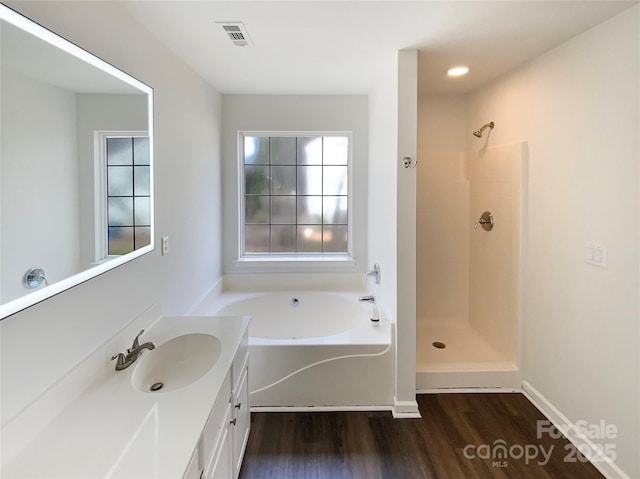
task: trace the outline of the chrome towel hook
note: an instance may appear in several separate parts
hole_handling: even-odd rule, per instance
[[[480,224],[485,231],[492,231],[494,224],[494,220],[492,215],[489,211],[485,211],[477,221],[474,226],[474,229],[477,229]]]

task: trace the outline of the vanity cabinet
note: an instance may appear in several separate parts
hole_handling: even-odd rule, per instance
[[[233,477],[237,478],[239,474],[248,440],[250,429],[250,409],[248,379],[248,369],[249,355],[247,351],[242,358],[238,358],[238,364],[242,364],[238,369],[234,360],[233,372],[232,376],[234,385],[232,393],[233,409],[233,418],[231,423],[231,437],[233,444],[232,450],[233,470]]]
[[[184,479],[233,479],[238,477],[248,439],[250,427],[250,415],[248,381],[248,368],[249,358],[247,333],[245,332],[232,363],[217,397],[195,451],[184,475]]]

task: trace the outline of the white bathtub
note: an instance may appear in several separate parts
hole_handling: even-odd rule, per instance
[[[367,294],[366,290],[318,291],[305,291],[290,289],[284,291],[240,291],[226,290],[207,303],[206,315],[250,315],[252,319],[249,328],[250,368],[249,384],[252,410],[275,410],[285,407],[297,409],[315,408],[348,410],[390,408],[393,402],[393,357],[391,324],[383,318],[378,327],[374,327],[369,317],[369,303],[358,303],[358,297]]]
[[[358,303],[358,297],[367,293],[353,291],[344,293],[288,291],[288,292],[252,293],[229,293],[221,295],[219,302],[220,307],[214,313],[218,315],[251,315],[251,321],[249,330],[250,344],[292,345],[363,344],[390,344],[389,324],[385,322],[379,327],[374,327],[369,314],[371,305],[367,303]]]

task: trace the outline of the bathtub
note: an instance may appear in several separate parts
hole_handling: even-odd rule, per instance
[[[206,315],[250,315],[249,337],[250,363],[249,385],[252,410],[278,410],[285,408],[300,410],[311,408],[326,410],[390,409],[393,402],[393,342],[391,324],[383,318],[377,328],[370,320],[370,303],[358,303],[358,297],[369,293],[365,289],[350,289],[314,291],[295,289],[290,286],[285,290],[278,290],[271,282],[269,291],[239,291],[227,288],[207,303]]]

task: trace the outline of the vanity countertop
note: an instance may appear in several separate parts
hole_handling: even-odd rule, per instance
[[[179,390],[152,393],[139,391],[131,383],[136,364],[122,371],[115,371],[113,362],[105,360],[86,388],[68,402],[64,408],[20,448],[2,467],[0,477],[5,478],[115,478],[120,477],[139,478],[181,478],[184,474],[233,359],[249,323],[248,317],[161,317],[142,336],[143,341],[152,341],[159,345],[177,336],[192,333],[205,333],[218,337],[222,345],[218,360],[208,372],[195,382]],[[2,441],[12,441],[11,432],[3,431]],[[154,353],[146,350],[142,355]]]

